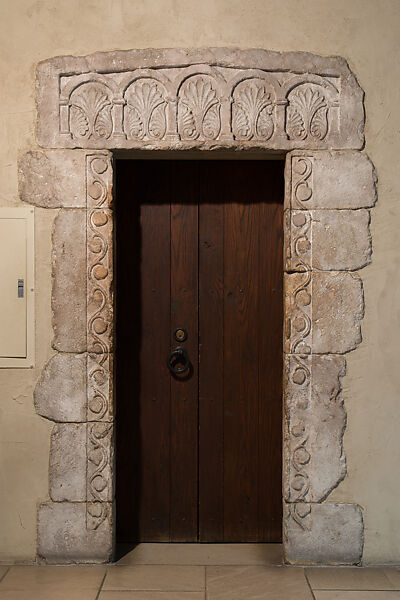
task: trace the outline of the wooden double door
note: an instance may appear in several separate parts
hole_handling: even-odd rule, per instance
[[[282,317],[282,262],[283,170],[282,161],[117,160],[116,203],[116,324],[116,400],[117,540],[122,542],[155,541],[195,542],[277,542],[281,541]]]

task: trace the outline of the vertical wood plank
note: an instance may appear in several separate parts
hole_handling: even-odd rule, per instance
[[[188,338],[183,344],[189,355],[192,367],[189,374],[175,377],[171,374],[171,443],[170,466],[171,479],[170,506],[170,541],[197,541],[198,468],[197,470],[198,451],[198,168],[197,163],[191,161],[171,162],[171,175],[173,183],[174,198],[180,201],[171,203],[171,349],[179,345],[173,338],[173,332],[178,326],[187,330]]]
[[[265,164],[265,179],[267,183],[264,195],[264,201],[260,205],[260,221],[261,229],[259,253],[260,253],[258,314],[259,328],[261,332],[259,343],[259,428],[258,515],[258,541],[280,542],[282,538],[282,405],[283,323],[283,208],[282,204],[284,179],[282,170],[272,161]]]
[[[122,161],[118,174],[117,285],[117,357],[116,364],[117,416],[117,521],[120,541],[169,541],[169,461],[170,433],[169,429],[170,391],[169,372],[166,366],[170,329],[169,299],[170,295],[170,204],[158,202],[168,188],[168,171],[165,164],[157,162],[157,178],[151,177],[155,167],[151,162]]]
[[[232,171],[228,185],[230,202],[225,204],[224,271],[224,410],[225,417],[224,448],[224,521],[225,541],[238,542],[245,540],[257,541],[257,490],[258,454],[257,450],[258,426],[257,402],[258,398],[258,344],[259,330],[257,321],[258,285],[257,277],[258,267],[258,238],[259,232],[258,205],[252,202],[252,166],[240,161]]]
[[[224,540],[223,499],[223,443],[224,429],[223,400],[223,226],[224,209],[220,194],[221,190],[220,181],[225,182],[225,177],[220,178],[221,162],[200,162],[201,177],[199,215],[199,541],[219,542]]]

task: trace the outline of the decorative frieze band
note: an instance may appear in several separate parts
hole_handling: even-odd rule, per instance
[[[125,54],[131,69],[121,69],[117,59],[122,53],[89,56],[85,60],[62,57],[41,63],[38,68],[39,137],[41,144],[48,147],[119,148],[169,148],[206,147],[219,145],[237,147],[252,146],[283,150],[295,148],[360,148],[363,142],[362,92],[344,61],[335,57],[311,61],[306,70],[296,54],[280,54],[264,51],[227,51],[223,61],[211,52],[191,50],[160,50],[152,65],[152,55],[133,51]],[[117,60],[109,60],[113,54]]]

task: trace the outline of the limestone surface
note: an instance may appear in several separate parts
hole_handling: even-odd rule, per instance
[[[86,152],[82,151],[60,150],[48,150],[46,151],[31,151],[23,155],[19,162],[19,192],[21,200],[34,205],[47,208],[82,208],[86,206]]]
[[[284,504],[284,519],[285,559],[292,564],[354,565],[360,563],[363,547],[363,520],[361,510],[357,505],[349,504],[303,504],[301,506],[288,504]]]
[[[42,416],[55,422],[86,422],[87,414],[86,406],[87,400],[86,381],[87,377],[86,354],[79,354],[57,353],[47,363],[36,386],[34,394],[36,411]]]
[[[50,495],[51,499],[56,502],[61,502],[65,501],[74,502],[82,502],[86,500],[86,424],[61,423],[54,426],[51,436],[50,453],[49,481]]]
[[[108,562],[111,558],[113,541],[112,528],[113,520],[112,505],[107,505],[107,518],[95,529],[87,528],[88,510],[87,503],[57,502],[50,502],[39,506],[38,525],[38,555],[50,564],[87,563],[101,563]]]
[[[373,207],[377,198],[376,183],[377,179],[373,164],[365,153],[352,151],[322,151],[302,152],[296,150],[288,155],[286,164],[285,185],[285,207],[295,209],[356,209]]]
[[[53,325],[54,333],[53,346],[56,350],[75,353],[84,352],[87,347],[87,333],[86,310],[87,293],[86,254],[86,210],[78,209],[62,209],[54,222],[53,239],[53,291],[52,295]]]

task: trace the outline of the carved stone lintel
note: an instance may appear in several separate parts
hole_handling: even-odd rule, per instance
[[[361,148],[363,141],[363,122],[362,92],[345,62],[337,58],[326,58],[296,53],[276,53],[263,50],[246,50],[211,49],[207,50],[153,50],[101,53],[83,58],[61,57],[40,63],[37,74],[39,120],[38,132],[40,144],[49,147],[124,148],[140,147],[144,140],[147,147],[181,148],[200,147],[220,141],[236,148],[251,146],[283,150],[294,148]],[[177,112],[167,111],[167,103],[177,100]],[[224,109],[232,102],[232,115]],[[177,129],[179,136],[175,139],[170,134]]]

